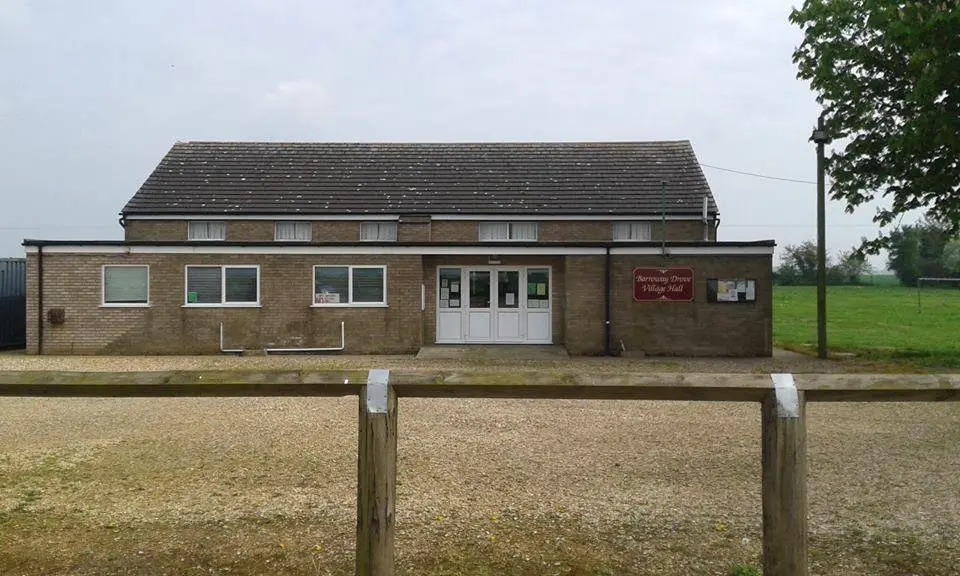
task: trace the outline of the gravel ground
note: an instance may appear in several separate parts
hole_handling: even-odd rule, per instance
[[[351,574],[355,510],[356,399],[48,399],[0,398],[0,574]],[[401,399],[397,534],[398,574],[726,574],[735,563],[757,564],[760,552],[759,407],[742,404],[618,401],[431,400]],[[808,408],[809,426],[811,559],[814,574],[956,575],[960,558],[960,404],[813,404]],[[75,358],[5,357],[0,369],[170,369],[320,366],[315,359],[289,358]],[[410,358],[336,358],[326,361],[405,368]],[[616,363],[585,359],[573,363],[589,370],[610,369]]]
[[[566,359],[529,359],[519,356],[490,360],[422,360],[412,356],[357,356],[341,355],[319,356],[262,356],[258,357],[212,356],[32,356],[21,354],[0,354],[0,371],[39,370],[84,371],[156,371],[179,370],[273,370],[369,369],[374,368],[440,370],[563,370],[596,373],[639,372],[703,372],[758,373],[790,372],[795,373],[880,372],[903,371],[903,367],[866,361],[855,358],[823,360],[786,352],[783,357],[761,358],[670,358],[660,357],[638,358],[580,357]]]

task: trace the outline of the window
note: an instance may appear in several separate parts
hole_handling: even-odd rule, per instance
[[[309,222],[297,222],[290,221],[286,222],[277,222],[275,226],[275,241],[311,241],[312,237],[312,224]]]
[[[538,226],[536,222],[479,222],[479,241],[536,241],[538,236]]]
[[[528,308],[550,308],[550,293],[549,280],[550,270],[546,268],[529,268],[527,271],[527,302]]]
[[[360,230],[360,241],[397,241],[397,222],[362,222]]]
[[[314,299],[313,306],[343,306],[347,305],[362,306],[386,306],[386,266],[314,266]]]
[[[648,241],[652,239],[651,224],[649,221],[623,221],[623,222],[613,222],[613,241]]]
[[[186,266],[186,306],[259,306],[259,266]]]
[[[225,240],[226,234],[226,223],[222,221],[190,221],[188,224],[188,240],[212,241],[221,240]]]
[[[145,265],[107,265],[102,267],[102,305],[107,306],[149,306],[149,267]]]

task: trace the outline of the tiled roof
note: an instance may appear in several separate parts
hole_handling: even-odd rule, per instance
[[[704,195],[709,198],[709,213],[717,213],[716,205],[689,141],[661,142],[416,144],[336,143],[188,142],[175,144],[122,211],[124,215],[222,214],[249,215],[342,214],[637,215],[660,214],[664,203],[660,183],[665,187],[668,214],[701,214]]]

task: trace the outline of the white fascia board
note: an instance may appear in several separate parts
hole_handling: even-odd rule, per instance
[[[252,255],[495,255],[499,256],[520,255],[602,255],[606,252],[604,247],[554,247],[514,246],[503,244],[492,244],[488,246],[321,246],[223,246],[209,245],[187,246],[152,246],[146,245],[118,246],[78,245],[52,245],[43,247],[43,253],[64,254],[229,254]],[[728,255],[773,255],[773,246],[691,246],[687,247],[667,246],[667,255],[680,256]],[[660,255],[663,250],[659,247],[611,247],[611,255]],[[37,246],[27,246],[26,253],[37,253]]]
[[[555,215],[535,213],[523,215],[501,215],[437,214],[429,216],[432,220],[445,221],[662,221],[663,217],[651,214],[637,215]],[[667,215],[667,221],[702,221],[702,215]]]
[[[666,252],[668,256],[692,256],[715,255],[770,255],[774,254],[774,248],[769,246],[666,246]],[[611,247],[611,255],[661,255],[663,251],[660,247]]]
[[[143,215],[133,214],[124,217],[126,221],[141,220],[164,221],[308,221],[398,221],[402,216],[395,214],[333,214],[329,215],[305,214],[253,215],[224,214]],[[413,214],[409,216],[428,216],[431,220],[444,221],[649,221],[653,222],[662,221],[664,217],[651,214],[637,215],[553,215],[536,213],[525,215],[442,214],[428,215]],[[670,221],[703,221],[702,215],[668,215],[666,219]]]
[[[215,214],[169,215],[129,215],[124,218],[128,221],[137,220],[215,221],[232,220],[283,221],[335,221],[339,220],[354,221],[358,220],[371,221],[394,221],[399,220],[399,215],[381,214],[383,215],[359,214],[354,215],[348,214],[323,215],[309,214],[297,214],[260,215]]]

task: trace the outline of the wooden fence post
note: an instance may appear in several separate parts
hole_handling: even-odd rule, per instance
[[[808,576],[808,569],[806,458],[805,401],[803,392],[796,390],[791,374],[773,374],[774,390],[762,401],[762,509],[763,531],[763,576]]]
[[[389,385],[389,370],[370,370],[367,385],[361,388],[359,402],[356,568],[356,576],[392,576],[394,572],[394,530],[396,487],[397,438],[397,401],[393,387]]]

